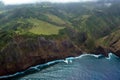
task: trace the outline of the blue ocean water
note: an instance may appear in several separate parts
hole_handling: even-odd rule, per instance
[[[72,58],[74,57],[68,58],[65,59],[67,60],[59,60],[50,62],[42,65],[37,65],[39,66],[32,67],[29,69],[23,72],[12,75],[10,76],[14,76],[10,79],[15,80],[120,80],[120,58],[119,58],[111,53],[110,52],[109,57],[105,57],[101,55],[87,55],[89,54],[78,56],[80,57]],[[2,76],[1,78],[3,78]]]

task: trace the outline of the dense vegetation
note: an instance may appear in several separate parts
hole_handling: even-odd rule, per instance
[[[28,68],[37,64],[42,64],[53,60],[64,59],[67,57],[75,57],[82,54],[86,53],[99,54],[103,54],[104,56],[108,56],[108,53],[112,52],[113,53],[119,56],[120,56],[120,1],[118,0],[114,1],[114,0],[100,0],[96,2],[74,3],[59,4],[55,3],[39,3],[35,4],[13,5],[5,5],[2,3],[0,3],[0,76],[10,74],[28,69]]]
[[[82,3],[78,3],[58,4],[46,3],[34,4],[18,5],[4,6],[1,2],[0,5],[0,37],[1,39],[0,44],[0,49],[1,49],[7,45],[11,40],[14,36],[19,35],[28,36],[44,36],[48,35],[47,38],[51,37],[55,39],[56,38],[58,39],[59,38],[54,36],[62,36],[67,38],[69,37],[72,41],[78,45],[83,45],[87,47],[87,48],[94,47],[96,42],[100,41],[102,38],[106,36],[119,29],[120,27],[120,15],[119,17],[120,11],[119,12],[120,7],[119,3],[114,2],[111,0],[107,0],[106,1],[90,2]]]

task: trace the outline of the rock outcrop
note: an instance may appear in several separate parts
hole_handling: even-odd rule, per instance
[[[53,60],[64,59],[67,57],[72,57],[77,56],[81,54],[82,54],[81,50],[78,48],[72,43],[68,40],[58,41],[51,40],[47,40],[43,37],[39,37],[39,38],[32,40],[34,39],[25,39],[21,37],[15,37],[15,39],[9,43],[9,44],[5,49],[0,52],[0,76],[10,74],[12,74],[16,72],[24,70],[30,67],[38,64],[42,64]]]

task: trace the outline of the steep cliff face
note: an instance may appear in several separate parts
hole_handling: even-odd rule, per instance
[[[70,30],[70,33],[72,32],[73,34],[68,34],[69,38],[59,39],[47,39],[43,37],[31,38],[27,38],[19,35],[15,36],[14,37],[4,49],[1,50],[0,55],[0,76],[3,75],[11,74],[20,71],[22,71],[30,67],[38,64],[42,64],[47,62],[60,59],[64,59],[67,57],[73,57],[78,56],[84,53],[85,52],[97,54],[103,54],[104,56],[108,56],[108,53],[112,52],[118,56],[120,56],[120,34],[119,36],[120,30],[117,31],[112,33],[109,35],[101,39],[101,43],[99,40],[99,43],[95,44],[95,45],[92,49],[87,47],[84,43],[86,42],[87,38],[87,37],[85,34],[81,33],[73,32],[75,31]],[[77,36],[81,34],[83,36]],[[82,43],[78,43],[80,42],[84,42]],[[77,46],[76,44],[77,42]]]
[[[112,52],[118,56],[120,56],[120,10],[119,12],[120,7],[120,3],[115,3],[108,5],[110,6],[105,6],[104,2],[102,3],[94,3],[90,2],[80,4],[82,3],[58,4],[35,4],[37,5],[31,4],[26,5],[6,6],[1,9],[0,10],[0,76],[3,75],[9,74],[24,70],[34,65],[46,63],[46,62],[58,59],[63,59],[67,57],[76,56],[77,56],[85,52],[86,53],[102,54],[108,57],[108,53]],[[4,8],[7,9],[4,12]]]
[[[106,36],[99,41],[98,42],[97,46],[100,46],[98,47],[97,48],[96,51],[99,51],[97,49],[100,49],[102,50],[101,53],[102,51],[108,53],[106,52],[111,52],[117,55],[118,56],[120,56],[120,31],[118,28],[118,30],[114,32],[107,36]]]
[[[14,73],[18,71],[21,71],[26,69],[30,67],[31,66],[38,64],[42,64],[49,61],[60,59],[65,59],[67,57],[72,57],[77,56],[81,54],[82,54],[81,50],[78,48],[72,43],[68,40],[58,41],[51,40],[47,40],[43,37],[39,37],[39,38],[32,40],[34,39],[25,39],[19,36],[20,37],[15,37],[13,41],[2,51],[0,53],[0,75],[4,75]]]
[[[107,41],[105,42],[109,45],[108,46],[112,52],[116,54],[118,56],[120,56],[120,30],[116,30],[118,31],[112,33],[108,36],[107,36],[105,40]]]

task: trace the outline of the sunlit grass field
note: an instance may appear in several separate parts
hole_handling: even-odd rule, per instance
[[[65,22],[63,20],[56,16],[51,14],[46,14],[46,15],[51,21],[56,23],[59,24],[65,24]]]
[[[57,34],[60,32],[58,31],[65,28],[63,27],[62,27],[51,24],[50,23],[39,20],[35,19],[29,19],[31,20],[27,20],[34,24],[34,25],[29,31],[29,32],[40,35],[41,34],[48,35]]]

